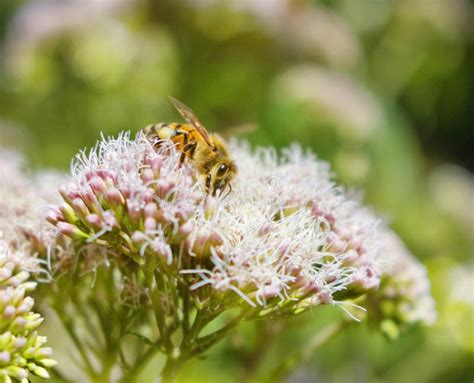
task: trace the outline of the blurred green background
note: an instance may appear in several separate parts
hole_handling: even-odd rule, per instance
[[[439,315],[438,323],[430,329],[413,328],[394,342],[360,324],[323,349],[296,372],[291,381],[364,382],[472,382],[474,375],[474,268],[472,249],[474,238],[473,150],[474,82],[473,4],[466,0],[408,0],[404,1],[346,0],[168,0],[164,1],[100,0],[50,1],[0,0],[0,145],[17,148],[25,153],[35,167],[68,168],[72,156],[81,148],[93,146],[102,131],[106,136],[126,129],[135,132],[151,122],[177,120],[178,116],[166,99],[170,94],[190,106],[210,130],[239,134],[255,145],[284,146],[296,140],[330,162],[340,183],[364,191],[365,200],[389,221],[413,253],[427,265]],[[209,354],[208,359],[187,368],[185,381],[238,381],[245,347],[251,347],[256,330],[249,326]],[[343,315],[337,308],[327,308],[295,318],[281,336],[270,345],[262,365],[299,346],[299,342],[335,315]]]

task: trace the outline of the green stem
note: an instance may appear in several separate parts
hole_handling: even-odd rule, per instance
[[[251,352],[243,354],[242,358],[245,368],[241,380],[242,383],[251,382],[255,381],[255,377],[258,372],[260,367],[277,336],[283,329],[283,323],[277,320],[275,321],[262,320],[255,322],[255,326],[257,335],[257,344]]]
[[[280,381],[292,371],[300,364],[308,360],[314,354],[315,350],[326,343],[335,336],[343,331],[352,322],[342,321],[341,322],[332,324],[328,326],[311,338],[309,342],[303,347],[295,351],[274,369],[263,378],[261,382],[270,383]]]
[[[162,309],[162,304],[160,296],[160,291],[163,291],[163,282],[158,272],[147,274],[148,285],[150,289],[153,308],[154,313],[159,332],[164,346],[168,353],[171,353],[173,349],[173,345],[167,333],[167,328],[166,324],[165,313]],[[155,282],[153,285],[153,278]]]
[[[179,349],[173,350],[172,352],[168,352],[168,358],[162,371],[161,377],[163,383],[172,383],[176,381],[179,370],[193,355],[190,351],[190,349],[196,340],[199,334],[202,330],[216,315],[205,315],[205,307],[202,308],[197,310],[196,315],[192,324],[187,333],[185,333]]]
[[[171,356],[169,356],[164,367],[162,371],[161,378],[161,382],[164,383],[173,383],[177,381],[177,376],[179,371],[181,367],[187,360],[187,358],[174,358]]]
[[[199,355],[206,351],[223,338],[230,330],[234,328],[242,322],[246,317],[248,310],[244,310],[243,312],[232,319],[223,327],[213,333],[210,334],[201,338],[197,338],[198,333],[194,339],[194,340],[197,345],[196,347],[190,350],[189,356],[192,357]]]
[[[140,358],[136,360],[134,364],[124,375],[120,380],[121,383],[133,383],[138,381],[138,378],[141,372],[160,349],[156,346],[151,346]]]
[[[190,300],[189,291],[188,287],[185,285],[180,289],[182,290],[183,298],[183,319],[182,323],[183,333],[187,333],[189,330],[189,326],[190,326],[189,322],[190,308]]]
[[[84,363],[88,373],[91,376],[95,376],[96,374],[95,370],[90,360],[86,350],[79,337],[76,333],[74,327],[71,322],[70,316],[65,315],[65,312],[56,304],[54,307],[59,319],[63,325],[67,332],[70,338],[73,342],[80,355],[83,362]]]
[[[184,334],[184,338],[182,343],[181,348],[186,349],[196,338],[204,326],[205,320],[203,312],[203,309],[199,309],[196,313],[193,323],[187,334]]]

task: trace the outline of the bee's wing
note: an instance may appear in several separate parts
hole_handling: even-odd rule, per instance
[[[188,107],[184,104],[178,100],[170,96],[169,99],[172,104],[179,112],[183,116],[185,120],[195,128],[202,137],[207,144],[212,147],[214,146],[208,132],[195,115],[193,111]]]

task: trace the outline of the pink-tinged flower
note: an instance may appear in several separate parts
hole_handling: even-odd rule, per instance
[[[52,352],[51,348],[45,346],[46,338],[38,335],[36,330],[43,320],[41,315],[33,312],[34,299],[27,295],[36,288],[36,283],[29,281],[30,274],[28,270],[37,268],[36,260],[29,255],[11,250],[5,241],[0,240],[0,376],[4,382],[29,381],[30,374],[45,378],[49,377],[48,369],[57,363],[51,358]]]
[[[203,190],[199,188],[195,172],[191,164],[179,164],[180,153],[170,146],[164,145],[157,151],[142,135],[133,141],[125,133],[116,139],[103,140],[99,142],[96,148],[87,155],[84,151],[78,155],[72,166],[72,175],[69,181],[59,189],[65,202],[54,207],[48,215],[49,221],[55,225],[60,233],[85,244],[96,244],[109,249],[120,258],[128,257],[140,264],[145,264],[152,269],[158,264],[169,265],[177,262],[177,257],[171,248],[190,235],[186,225],[196,210],[197,206],[204,197]]]
[[[105,249],[109,258],[129,269],[125,262],[132,260],[146,270],[158,270],[187,284],[193,294],[218,299],[226,306],[244,301],[253,306],[285,312],[302,309],[315,304],[327,304],[358,296],[378,287],[380,276],[377,260],[380,253],[380,243],[377,233],[378,221],[372,214],[350,199],[331,181],[328,165],[296,146],[284,150],[280,157],[272,149],[259,149],[253,153],[246,145],[232,144],[232,151],[240,170],[230,194],[226,198],[206,196],[199,177],[191,161],[180,162],[180,153],[172,145],[165,143],[155,148],[140,134],[134,141],[125,133],[118,137],[101,140],[92,152],[79,154],[72,166],[72,177],[60,189],[64,202],[54,207],[48,217],[60,233],[69,237],[84,260],[92,260],[98,248]]]
[[[379,234],[383,241],[383,256],[379,261],[384,270],[379,290],[369,293],[368,298],[369,308],[368,312],[370,320],[380,323],[380,327],[388,336],[393,338],[398,336],[399,332],[410,325],[416,324],[431,325],[436,321],[435,303],[430,291],[430,284],[426,269],[417,259],[412,256],[398,237],[392,232],[385,230]]]
[[[0,231],[6,241],[16,248],[24,250],[28,246],[31,254],[44,253],[46,244],[43,237],[47,226],[44,221],[44,216],[49,204],[60,201],[57,189],[63,179],[58,173],[51,171],[42,171],[35,173],[30,172],[24,168],[24,161],[20,154],[13,151],[0,148]],[[59,213],[54,214],[51,212],[49,219],[54,220]]]
[[[250,304],[266,306],[277,303],[302,301],[302,305],[329,303],[360,295],[378,286],[380,271],[375,261],[380,254],[380,244],[375,232],[379,220],[355,202],[347,199],[343,192],[332,183],[327,164],[304,152],[297,146],[285,149],[281,158],[272,149],[259,149],[252,153],[246,145],[233,144],[232,151],[240,170],[231,194],[223,200],[213,201],[217,206],[200,205],[192,220],[195,228],[187,240],[188,248],[194,249],[204,238],[208,239],[209,258],[195,262],[192,270],[181,270],[184,274],[193,273],[200,277],[191,288],[197,288],[208,285],[218,292],[237,293]]]

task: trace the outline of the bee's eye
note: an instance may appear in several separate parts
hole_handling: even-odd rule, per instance
[[[229,167],[225,164],[222,164],[218,167],[216,175],[219,177],[221,177],[227,172],[228,168]]]

